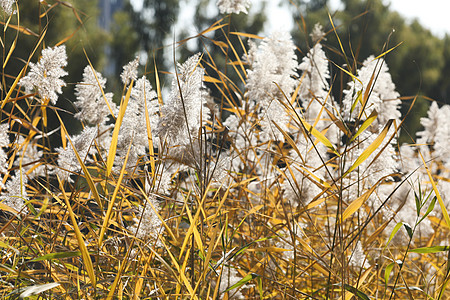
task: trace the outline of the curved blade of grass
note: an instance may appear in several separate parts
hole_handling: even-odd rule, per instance
[[[369,117],[367,118],[355,134],[351,140],[351,142],[355,140],[366,128],[370,126],[373,122],[377,118],[378,114],[376,110],[373,110]]]
[[[363,162],[379,147],[386,136],[390,127],[394,121],[394,120],[390,119],[387,123],[382,131],[379,135],[363,152],[356,160],[352,166],[347,170],[343,176],[344,177],[349,174],[349,173],[355,169]]]
[[[362,81],[355,76],[355,75],[341,67],[332,61],[331,61],[335,66],[348,75],[354,80],[358,81],[362,85],[363,85]]]
[[[328,11],[328,16],[331,24],[333,28],[333,30],[335,34],[337,39],[340,46],[340,48],[345,60],[348,67],[349,69],[351,65],[350,65],[346,54],[338,34],[331,15]]]
[[[431,247],[424,247],[420,248],[410,249],[409,252],[418,253],[436,253],[450,250],[450,246],[433,246]]]
[[[3,65],[3,69],[4,69],[9,61],[10,58],[12,54],[16,47],[17,43],[17,38],[15,39],[14,40],[8,53]]]
[[[389,278],[394,266],[395,266],[395,262],[391,262],[388,266],[386,266],[384,274],[385,285],[385,289],[387,289],[387,286]]]
[[[113,165],[116,153],[117,146],[120,129],[126,110],[128,102],[130,98],[133,84],[134,81],[132,80],[129,86],[127,93],[120,106],[119,113],[115,124],[110,147],[108,154],[106,168],[106,174],[107,178],[110,175]]]
[[[370,300],[370,298],[364,293],[358,289],[354,287],[347,284],[345,284],[344,287],[345,289],[353,294],[359,299],[366,300]]]
[[[78,226],[78,223],[75,217],[75,215],[72,209],[69,201],[63,188],[62,183],[58,175],[57,177],[64,200],[68,211],[78,243],[78,244],[86,270],[91,281],[93,287],[96,288],[96,278],[92,262],[84,240],[80,230]],[[51,193],[53,197],[58,197],[52,193]],[[50,192],[49,190],[46,191]]]
[[[365,88],[364,95],[361,102],[361,109],[358,116],[358,119],[361,119],[363,114],[365,110],[366,105],[369,97],[373,89],[373,86],[375,83],[376,78],[381,69],[377,72],[376,68],[378,65],[378,61],[373,72],[369,81],[369,82]]]
[[[254,273],[252,273],[247,275],[236,283],[223,292],[224,293],[228,292],[234,289],[238,288],[247,283],[251,280],[255,278],[259,277],[259,275]]]
[[[403,223],[404,222],[401,222],[397,223],[390,235],[388,240],[384,248],[385,250],[387,246],[388,246],[390,242],[401,227],[402,227]]]

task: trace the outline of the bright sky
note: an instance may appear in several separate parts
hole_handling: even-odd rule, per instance
[[[450,19],[449,21],[450,4],[450,0],[382,0],[386,4],[390,4],[391,9],[398,11],[402,16],[411,21],[416,17],[422,25],[427,28],[440,37],[443,37],[446,33],[450,34]],[[271,12],[278,17],[274,18],[271,18],[270,23],[266,28],[266,33],[267,33],[273,30],[288,30],[293,25],[289,14],[286,10],[286,5],[279,7],[278,3],[285,3],[289,1],[285,0],[268,0],[269,12]],[[343,9],[343,6],[339,0],[329,0],[330,8],[332,10],[336,10]],[[254,4],[262,1],[259,0],[252,0]]]
[[[420,23],[427,28],[440,37],[444,37],[445,33],[450,34],[450,23],[449,19],[450,1],[446,0],[383,0],[387,3],[391,2],[391,8],[397,11],[409,19],[418,18]]]

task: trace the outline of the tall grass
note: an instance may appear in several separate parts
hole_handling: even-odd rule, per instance
[[[335,102],[331,90],[336,78],[330,76],[330,65],[321,46],[328,34],[338,35],[331,20],[327,34],[317,25],[312,31],[313,48],[298,62],[298,52],[288,33],[276,33],[264,39],[251,33],[229,32],[225,17],[195,37],[208,41],[202,54],[197,54],[175,67],[171,93],[163,97],[156,65],[153,69],[157,79],[154,89],[145,77],[138,77],[136,61],[126,66],[121,76],[124,86],[120,104],[113,103],[104,78],[87,61],[83,81],[77,84],[75,106],[84,129],[79,135],[69,135],[56,103],[61,88],[64,63],[54,66],[64,46],[44,48],[45,29],[34,51],[42,53],[39,62],[31,62],[31,54],[19,74],[3,74],[0,139],[3,180],[0,208],[0,298],[65,299],[447,299],[448,293],[449,176],[450,160],[445,147],[449,143],[448,122],[450,109],[433,104],[428,117],[422,120],[425,130],[409,145],[397,145],[396,140],[403,121],[398,111],[400,100],[383,58],[394,49],[386,45],[381,53],[369,58],[354,71],[350,62],[345,66],[334,65],[350,82],[342,92],[342,103]],[[19,26],[19,10],[16,15],[4,15],[5,35],[23,34],[27,30]],[[15,41],[3,46],[3,69],[12,62]],[[47,132],[48,113],[56,115],[61,124],[56,131]],[[48,137],[60,134],[62,147],[56,148],[50,144]],[[220,31],[226,42],[209,40],[209,32]],[[53,93],[46,94],[44,82],[54,76]]]

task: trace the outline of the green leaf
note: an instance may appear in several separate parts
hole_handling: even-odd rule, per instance
[[[370,299],[367,295],[356,288],[347,284],[345,284],[344,287],[346,290],[350,292],[356,296],[360,299],[366,300],[370,300]]]
[[[404,226],[407,232],[409,237],[412,238],[413,234],[412,228],[411,228],[409,224],[405,223],[403,223]]]
[[[433,246],[431,247],[427,247],[412,249],[409,250],[409,252],[418,253],[436,253],[450,250],[450,246]]]
[[[434,208],[437,198],[436,195],[431,202],[429,207],[428,207],[427,211],[423,217],[421,218],[417,224],[420,224],[431,212]]]
[[[420,214],[421,206],[421,202],[416,192],[414,191],[415,198],[416,208],[417,216],[421,215]]]
[[[403,222],[398,222],[400,223],[397,223],[392,232],[390,235],[390,236],[384,248],[386,248],[389,244],[390,242],[401,227],[403,224]]]
[[[384,277],[385,283],[385,288],[387,287],[388,281],[393,268],[395,264],[394,262],[390,263],[385,269]]]
[[[233,285],[223,292],[224,293],[228,292],[229,291],[240,287],[248,282],[253,279],[259,277],[259,275],[254,273],[251,273],[246,276]]]
[[[20,253],[18,249],[17,251],[17,249],[13,247],[8,244],[4,243],[5,242],[0,241],[0,248],[8,248],[14,251],[16,255],[19,255]]]
[[[64,252],[52,253],[41,256],[33,259],[28,262],[33,262],[47,260],[63,258],[74,257],[82,255],[81,251],[74,251],[72,252]]]
[[[263,294],[262,281],[261,277],[259,277],[257,278],[258,284],[258,290],[260,297],[260,299],[264,299]]]

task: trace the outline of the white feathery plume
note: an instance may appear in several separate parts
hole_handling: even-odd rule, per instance
[[[199,159],[197,151],[199,136],[199,129],[208,118],[208,112],[205,106],[207,98],[206,90],[203,81],[204,71],[200,64],[200,53],[192,56],[183,64],[178,64],[178,69],[179,73],[178,77],[173,79],[171,93],[168,102],[163,105],[158,130],[159,137],[161,142],[170,146],[169,152],[169,156],[182,161],[187,164],[192,164]]]
[[[123,71],[120,76],[123,84],[124,83],[126,85],[130,84],[132,80],[134,81],[136,80],[138,76],[139,58],[140,57],[136,57],[133,61],[130,61],[127,65],[123,66]]]
[[[105,88],[107,80],[98,72],[92,69],[91,66],[87,65],[84,70],[83,77],[83,81],[79,83],[75,86],[75,94],[78,99],[74,103],[79,110],[79,112],[75,114],[75,118],[89,125],[94,125],[105,124],[108,118],[111,113],[110,108],[114,114],[117,112],[117,108],[114,102],[112,101],[113,95],[112,93],[105,93],[104,97],[102,92]]]
[[[221,14],[229,14],[233,13],[238,14],[241,12],[248,14],[248,9],[251,3],[250,0],[217,0],[217,5]]]
[[[80,164],[75,154],[73,147],[75,148],[78,154],[82,160],[86,163],[92,160],[88,155],[93,144],[94,140],[97,136],[98,130],[96,127],[85,127],[83,131],[78,135],[71,137],[72,142],[73,146],[69,144],[65,149],[60,147],[55,150],[58,152],[58,163],[59,167],[55,169],[55,173],[63,180],[72,182],[70,175],[73,171],[74,172],[81,170]]]
[[[302,81],[299,90],[299,96],[305,109],[305,113],[306,120],[313,125],[320,113],[319,120],[316,125],[315,128],[320,131],[327,127],[323,119],[327,117],[327,113],[322,108],[326,103],[333,105],[329,91],[329,85],[328,81],[330,76],[327,58],[321,44],[318,41],[323,38],[324,34],[321,24],[316,24],[311,35],[312,39],[317,42],[303,59],[299,67],[302,72]]]
[[[149,117],[154,146],[158,146],[159,142],[156,133],[159,120],[159,106],[156,100],[157,96],[149,81],[144,76],[136,81],[132,89],[130,99],[121,126],[118,139],[115,167],[120,168],[124,158],[127,153],[130,142],[132,145],[127,164],[129,166],[136,166],[139,157],[145,155],[148,147],[148,138],[146,120],[146,113]],[[147,105],[147,113],[145,110]]]
[[[270,37],[263,40],[260,45],[256,47],[255,43],[250,44],[249,54],[245,59],[250,65],[246,87],[249,100],[249,106],[251,110],[257,109],[260,119],[261,131],[260,138],[263,143],[269,140],[283,140],[283,134],[272,124],[273,120],[285,132],[289,131],[288,125],[291,118],[280,101],[286,102],[284,95],[289,99],[292,92],[293,92],[297,82],[295,78],[298,65],[297,59],[295,53],[296,48],[289,33],[285,32],[275,32]]]
[[[0,5],[4,11],[7,15],[10,15],[16,12],[14,8],[13,10],[13,5],[15,4],[15,0],[0,0]]]
[[[401,102],[399,93],[395,90],[395,86],[386,63],[382,58],[376,60],[374,56],[369,56],[364,62],[362,67],[358,70],[357,77],[361,82],[354,80],[349,83],[349,89],[344,91],[345,96],[343,100],[343,111],[344,115],[347,119],[352,120],[357,116],[362,108],[360,102],[357,103],[353,112],[351,114],[351,108],[357,97],[359,91],[362,98],[366,91],[369,87],[369,83],[373,75],[372,85],[370,87],[370,94],[364,109],[363,120],[371,114],[374,109],[378,114],[377,121],[373,123],[372,128],[376,130],[385,124],[390,119],[395,119],[398,125],[401,115],[399,108]]]
[[[55,47],[42,50],[42,55],[37,64],[30,62],[30,72],[24,77],[20,79],[19,84],[25,87],[25,90],[29,93],[36,88],[40,96],[45,99],[49,99],[54,106],[58,99],[58,94],[62,94],[62,87],[67,84],[60,78],[67,75],[68,73],[62,69],[67,65],[67,58],[65,45]]]
[[[0,202],[20,212],[28,212],[27,206],[26,208],[25,203],[28,199],[25,185],[28,181],[26,176],[24,176],[23,172],[20,168],[16,174],[9,179],[6,183],[6,188],[7,192],[3,191],[0,197]]]
[[[160,208],[158,203],[154,197],[150,196],[147,200],[151,202],[151,204],[147,202],[145,206],[139,206],[139,210],[137,214],[135,219],[133,219],[134,223],[129,229],[136,237],[140,239],[145,241],[150,238],[156,241],[158,238],[158,243],[156,243],[157,247],[163,245],[159,242],[158,235],[162,229],[162,223],[158,216],[158,212]]]

